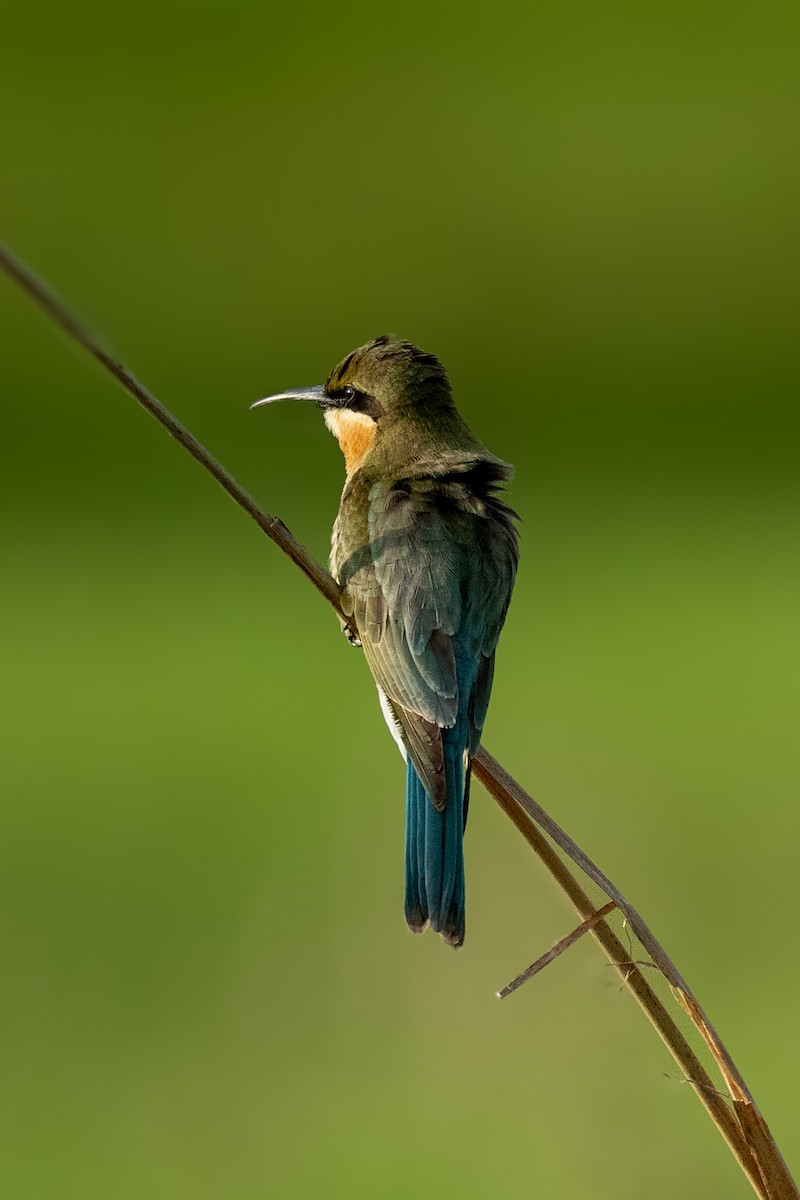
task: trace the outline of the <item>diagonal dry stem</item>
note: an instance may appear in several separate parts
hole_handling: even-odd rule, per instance
[[[745,1173],[757,1195],[766,1200],[795,1200],[800,1195],[770,1132],[748,1093],[733,1094],[733,1105],[720,1092],[666,1008],[626,949],[605,921],[590,929],[668,1048]],[[542,814],[542,826],[562,849],[576,845],[482,746],[472,765],[477,776],[518,828],[572,902],[582,919],[590,918],[596,907],[579,881],[542,832],[536,814]],[[637,936],[644,931],[650,944],[656,946],[672,977],[681,979],[681,985],[672,988],[711,1051],[727,1083],[725,1065],[731,1059],[714,1034],[711,1042],[709,1028],[700,1008],[679,973],[642,920],[609,882],[615,904],[632,925],[629,913],[635,914]],[[578,850],[579,866],[595,883],[606,878],[583,852]]]
[[[516,782],[485,749],[481,748],[473,763],[475,773],[532,847],[571,901],[585,923],[592,919],[596,908],[574,874],[548,841],[548,836],[619,908],[665,978],[715,1059],[731,1095],[731,1104],[720,1094],[677,1025],[605,920],[598,920],[591,929],[672,1054],[746,1174],[756,1194],[764,1200],[800,1200],[800,1193],[739,1071],[685,981],[643,920],[605,875],[547,813]],[[0,245],[0,267],[43,312],[84,348],[215,478],[227,493],[296,564],[344,621],[338,584],[307,552],[280,520],[265,513],[229,473],[168,410],[71,315],[64,305],[9,249]]]
[[[573,945],[616,908],[614,900],[608,902],[595,912],[553,946],[497,993],[498,998],[503,999],[517,991],[523,984],[532,978]]]
[[[266,514],[256,502],[222,465],[156,397],[129,371],[102,348],[96,338],[72,316],[50,289],[40,280],[6,247],[0,243],[0,266],[44,313],[85,349],[112,374],[127,392],[177,440],[216,480],[228,494],[305,574],[345,621],[339,605],[340,589],[327,571],[313,560],[280,519]]]

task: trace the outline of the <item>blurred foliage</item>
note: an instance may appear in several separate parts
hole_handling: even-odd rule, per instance
[[[248,413],[249,401],[283,386],[317,382],[355,344],[389,330],[442,356],[464,414],[488,446],[517,465],[513,501],[523,517],[523,568],[502,645],[486,744],[596,857],[653,925],[726,1039],[790,1162],[798,1169],[795,909],[800,569],[797,556],[798,14],[794,5],[422,6],[99,3],[10,0],[4,11],[2,236],[106,335],[113,349],[321,559],[343,478],[337,449],[310,408]],[[3,956],[1,1172],[14,1200],[168,1198],[550,1194],[570,1198],[750,1195],[748,1186],[670,1061],[588,940],[502,1006],[493,992],[571,927],[572,915],[511,827],[477,794],[468,836],[468,941],[461,953],[407,934],[402,917],[402,774],[365,667],[307,584],[135,405],[0,279],[4,548],[2,600],[3,728],[0,887]]]

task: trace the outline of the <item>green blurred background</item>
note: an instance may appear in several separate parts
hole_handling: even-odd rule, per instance
[[[4,9],[0,231],[250,489],[323,559],[342,481],[340,454],[314,411],[297,406],[250,414],[250,401],[287,385],[318,382],[349,348],[385,330],[413,339],[445,360],[464,415],[491,448],[517,465],[512,501],[523,517],[521,574],[501,649],[486,744],[592,853],[652,923],[725,1037],[792,1166],[800,1167],[797,923],[798,749],[798,126],[800,23],[796,6],[706,5],[292,6],[11,1]],[[468,941],[461,953],[407,934],[402,917],[402,772],[365,666],[313,590],[176,445],[4,280],[0,280],[3,479],[1,943],[2,1176],[8,1197],[110,1200],[349,1196],[747,1197],[749,1187],[664,1050],[589,939],[502,1006],[493,992],[571,927],[574,915],[509,824],[477,788],[468,837]]]

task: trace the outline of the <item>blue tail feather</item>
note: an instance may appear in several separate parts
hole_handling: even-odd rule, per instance
[[[419,864],[424,861],[425,812],[418,793],[421,793],[422,801],[427,800],[421,783],[410,765],[407,774],[406,799],[406,886],[405,909],[407,923],[416,932],[424,931],[427,921],[427,905],[424,889],[424,875],[419,868]]]
[[[436,809],[429,798],[411,762],[407,762],[406,795],[406,919],[412,930],[419,931],[428,923],[454,947],[463,944],[465,923],[463,842],[464,820],[464,780],[463,753],[453,736],[452,743],[446,734],[445,759],[448,801],[443,813]]]
[[[461,862],[463,876],[463,839],[464,825],[463,802],[463,758],[456,762],[456,755],[447,748],[445,760],[446,778],[446,789],[448,798],[458,797],[460,802],[456,804],[457,811],[451,820],[447,811],[443,814],[438,814],[444,827],[443,836],[443,864],[440,913],[444,919],[449,914],[453,901],[459,862]],[[452,800],[448,799],[447,809],[451,808]]]

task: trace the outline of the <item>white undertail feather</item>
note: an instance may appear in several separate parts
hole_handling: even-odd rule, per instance
[[[392,710],[387,697],[380,685],[377,685],[381,707],[383,715],[391,734],[397,745],[404,760],[407,761],[407,751],[402,739],[402,735],[401,728]]]

